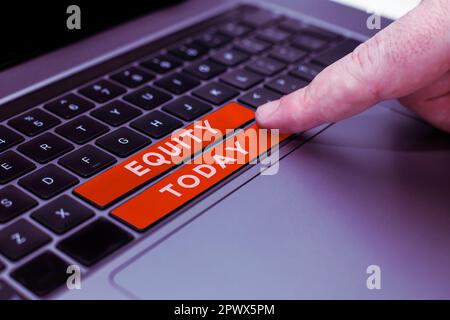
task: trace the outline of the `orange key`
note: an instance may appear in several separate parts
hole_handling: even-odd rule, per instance
[[[269,135],[262,137],[266,131],[260,131],[257,125],[255,124],[218,145],[205,152],[205,153],[151,186],[140,194],[113,210],[111,214],[140,231],[144,230],[203,193],[241,168],[257,157],[265,153],[272,147],[288,137],[288,135]]]
[[[156,144],[151,146],[81,185],[74,190],[75,194],[100,208],[107,207],[141,186],[171,169],[200,151],[210,144],[223,138],[227,130],[240,128],[254,118],[254,111],[235,103],[231,103],[195,122],[187,127],[180,130]]]

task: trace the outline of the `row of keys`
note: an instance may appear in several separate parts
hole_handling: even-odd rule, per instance
[[[72,118],[94,107],[92,103],[74,94],[69,94],[46,105],[45,108],[66,119]],[[167,78],[157,81],[157,85],[175,94],[181,94],[191,89],[199,84],[199,82],[182,74],[174,74]],[[131,67],[112,76],[112,78],[132,88],[148,81],[155,77],[145,72],[134,67]],[[224,68],[210,61],[203,61],[187,68],[186,71],[191,73],[202,79],[210,79],[226,70]],[[234,66],[248,59],[247,55],[241,52],[232,49],[220,52],[211,58],[222,64],[229,66]],[[285,47],[277,47],[270,55],[277,59],[289,63],[295,62],[304,56],[304,52],[293,48]],[[104,81],[93,84],[91,89],[82,90],[81,92],[93,92],[110,95],[108,100],[115,97],[123,91],[110,87],[109,82]],[[248,67],[258,70],[262,69],[257,63]],[[146,104],[141,102],[135,104],[149,108]],[[95,100],[104,102],[106,100],[97,98]],[[167,97],[163,97],[159,99],[164,102]],[[258,63],[264,65],[264,61]],[[154,94],[151,92],[145,92],[148,94]],[[129,99],[133,99],[132,95]],[[267,71],[262,72],[267,74]],[[162,93],[156,92],[160,95]]]
[[[234,65],[240,63],[248,58],[244,53],[232,49],[219,52],[218,57],[212,57],[222,64],[217,64],[210,60],[203,61],[188,67],[185,71],[190,73],[201,79],[209,79],[225,71],[224,65]],[[265,75],[270,75],[278,72],[285,67],[280,61],[291,63],[304,57],[305,52],[294,48],[285,46],[275,48],[269,56],[278,60],[263,58],[251,63],[247,68]],[[10,124],[31,137],[57,124],[59,120],[45,113],[41,110],[37,110],[32,113],[24,115],[21,119],[14,119]],[[92,108],[93,104],[74,94],[70,94],[44,107],[65,118],[69,118]],[[145,109],[151,109],[169,100],[171,97],[164,93],[153,88],[146,87],[125,97],[128,101]],[[92,99],[101,102],[111,99],[124,92],[115,85],[105,80],[102,80],[79,91],[85,94],[90,95]],[[179,73],[160,80],[156,84],[161,87],[176,94],[181,94],[197,86],[199,82],[185,75]],[[154,78],[150,75],[133,67],[112,76],[112,78],[118,79],[120,75],[124,77],[133,77],[144,82]],[[217,99],[211,99],[206,93],[206,100],[215,103],[219,103]],[[102,96],[107,95],[108,99],[91,96],[98,94]],[[248,89],[248,86],[243,88],[238,86],[239,89]],[[136,86],[129,83],[130,87]],[[101,112],[96,110],[96,115]],[[79,143],[84,143],[81,139]]]
[[[51,133],[46,133],[20,146],[18,150],[36,161],[40,163],[46,163],[68,152],[73,149],[73,145]],[[105,133],[109,130],[106,126],[86,116],[82,116],[56,129],[57,133],[78,144],[83,144]],[[95,111],[93,115],[111,124],[119,125],[123,122],[142,114],[138,110],[122,102],[119,101]],[[211,83],[193,92],[194,95],[217,105],[224,103],[238,94],[238,92],[226,86],[216,83]],[[176,116],[188,121],[208,111],[210,108],[200,101],[193,99],[191,104],[182,103],[181,107],[185,106],[184,110],[180,109],[180,101],[168,105],[163,109]],[[263,78],[255,74],[248,71],[235,71],[221,79],[227,83],[242,90],[247,89],[261,82]],[[3,140],[8,141],[8,147],[24,139],[3,126]],[[156,138],[168,133],[166,128],[163,134],[154,134],[147,132],[146,133]],[[154,115],[148,115],[143,119],[136,121],[138,122],[145,122]],[[188,112],[193,109],[192,105],[200,106],[193,112]],[[142,127],[137,123],[133,124],[139,129]],[[172,129],[177,127],[179,125],[174,125]],[[176,123],[175,119],[170,122]],[[16,139],[13,144],[12,139]],[[171,119],[166,116],[165,119]]]
[[[141,111],[119,100],[117,100],[93,111],[92,115],[97,118],[110,125],[117,126],[121,125],[142,114]],[[46,114],[39,111],[28,113],[22,116],[22,121],[14,121],[17,130],[27,133],[34,132],[33,135],[50,128],[52,124],[46,124]],[[224,76],[221,80],[241,90],[246,90],[259,83],[264,79],[259,76],[244,70],[234,71]],[[247,66],[248,70],[252,71],[265,76],[271,76],[283,70],[286,66],[282,62],[266,57],[256,60]],[[0,152],[17,144],[23,141],[23,137],[4,126],[0,126]],[[311,81],[323,68],[317,65],[309,64],[300,64],[290,72],[295,76]],[[82,99],[72,94],[67,96],[61,100],[72,101],[67,104],[74,104],[77,99]],[[37,132],[33,130],[28,130],[29,125],[28,122],[32,119],[36,119],[36,125]],[[84,108],[79,100],[77,109],[83,112],[91,108],[91,106]],[[73,138],[73,142],[83,143],[83,139]],[[153,94],[153,93],[143,90],[142,96]],[[51,158],[40,161],[37,157],[35,160],[39,162],[51,161]],[[88,136],[94,138],[98,133],[91,134],[91,131]],[[183,81],[177,81],[174,76],[172,80],[177,83],[183,83]],[[94,128],[101,127],[93,123]],[[66,117],[59,113],[58,115],[69,118],[68,113]],[[78,126],[74,124],[71,128],[77,128]],[[190,120],[189,118],[181,117],[184,120]],[[162,102],[166,100],[165,96],[161,101]],[[73,137],[69,133],[68,137]],[[22,126],[18,123],[25,124]],[[56,157],[58,153],[55,151]],[[177,114],[171,113],[177,116]]]
[[[234,66],[241,63],[249,58],[248,54],[258,54],[268,49],[272,44],[285,40],[290,37],[292,31],[287,28],[281,27],[269,27],[259,31],[255,37],[246,38],[236,42],[235,46],[239,51],[232,49],[228,49],[220,51],[212,55],[210,60],[206,60],[197,63],[186,68],[185,71],[203,80],[207,80],[225,71],[222,65],[229,66]],[[169,50],[170,53],[177,56],[182,59],[190,61],[196,59],[204,54],[208,49],[220,47],[230,40],[219,33],[210,32],[203,35],[190,44],[185,44],[173,49]],[[167,55],[160,55],[143,62],[142,65],[150,70],[160,73],[166,73],[182,65],[180,61]],[[279,58],[288,63],[295,62],[305,55],[305,52],[291,47],[274,48],[273,56]],[[240,36],[247,33],[253,29],[238,23],[229,23],[222,28],[219,32],[236,36]],[[311,34],[308,36],[312,37],[315,35]],[[220,63],[221,65],[215,64],[214,62]]]
[[[116,162],[114,158],[92,146],[85,146],[60,159],[59,163],[82,177],[90,177]],[[74,149],[73,145],[51,133],[44,134],[20,146],[18,150],[38,162],[45,163],[57,158]],[[97,140],[97,144],[108,151],[120,157],[125,157],[135,152],[151,142],[151,140],[127,128],[122,128]],[[107,127],[88,117],[82,116],[56,129],[57,132],[72,141],[80,144],[85,143],[109,130]],[[132,127],[154,138],[159,138],[168,134],[182,126],[181,122],[159,111],[154,111],[131,123]],[[36,165],[11,151],[3,153],[0,157],[0,183],[4,184],[25,174],[34,169]],[[209,111],[212,107],[193,98],[184,97],[163,108],[167,111],[185,119],[193,119]],[[48,197],[55,196],[52,192]]]
[[[72,145],[50,133],[47,133],[19,147],[20,151],[41,163],[46,163],[73,149]],[[79,144],[85,143],[106,132],[108,128],[88,117],[83,116],[56,129],[58,133]],[[168,134],[183,124],[157,110],[132,123],[133,127],[142,132],[155,138],[159,138]],[[126,135],[116,133],[101,140],[98,144],[110,152],[118,149],[114,154],[124,157],[136,151],[150,142],[135,133],[128,131]],[[220,104],[236,96],[238,92],[218,83],[211,83],[192,93],[215,104]],[[189,97],[191,104],[179,101],[165,107],[164,110],[178,116],[187,120],[206,112],[210,109],[207,105]],[[84,167],[86,163],[78,161],[83,158],[83,150],[77,152],[78,155],[72,156],[79,164],[78,166],[68,165],[74,160],[61,162],[78,174],[84,177],[90,176],[105,168],[113,163],[113,159],[107,155],[103,155],[100,151],[94,152],[101,161],[95,163],[96,165],[88,170],[79,168]],[[308,83],[288,76],[284,76],[273,80],[265,85],[270,89],[283,94],[287,94],[306,85]],[[4,167],[9,168],[8,172],[0,182],[5,183],[33,169],[34,165],[26,160],[12,156],[16,161],[3,161]],[[221,80],[237,87],[246,88],[251,87],[263,79],[250,72],[235,71]],[[277,97],[268,91],[263,91],[263,100],[259,94],[250,93],[239,100],[251,106],[257,107],[261,101],[265,101]],[[15,168],[10,168],[10,162],[16,162]],[[193,110],[196,105],[197,114],[188,112]]]
[[[212,59],[226,66],[233,66],[240,63],[249,57],[243,52],[254,54],[265,50],[270,46],[270,42],[279,42],[287,39],[289,34],[298,31],[301,24],[292,23],[290,19],[282,21],[279,26],[274,26],[258,31],[257,38],[246,38],[237,43],[236,47],[242,51],[228,49],[213,55]],[[49,104],[44,107],[66,119],[71,118],[92,108],[92,103],[74,94],[70,94]],[[302,30],[301,34],[296,36],[292,44],[297,47],[309,51],[316,51],[323,47],[330,39],[336,38],[336,36],[326,31],[310,27]],[[100,103],[106,102],[124,93],[126,90],[107,80],[103,79],[79,90],[79,92],[93,100]],[[197,58],[200,53],[204,54],[208,49],[217,47],[226,43],[226,37],[216,33],[207,33],[196,39],[197,43],[190,46],[185,44],[169,51],[173,54],[190,52],[188,57]],[[12,123],[12,126],[21,127],[24,133],[31,136],[35,135],[55,125],[58,120],[47,116],[39,110],[36,115],[28,115],[18,123]],[[138,86],[153,79],[154,75],[136,67],[131,67],[110,76],[116,81],[131,88]],[[209,79],[223,72],[224,68],[208,60],[188,67],[186,71],[202,79]],[[168,72],[181,65],[180,61],[167,55],[160,55],[141,64],[158,73]],[[179,79],[183,75],[178,75],[173,79],[165,79],[165,83],[161,80],[159,84],[173,93],[180,94],[196,86],[199,83],[192,79]],[[294,48],[285,46],[275,48],[270,56],[287,63],[295,62],[304,56],[305,52]],[[248,26],[246,27],[241,24],[226,24],[221,32],[237,33],[239,36],[256,27],[245,19],[241,22]],[[135,99],[135,104],[147,109],[156,107],[144,99]],[[322,64],[328,64],[337,59],[336,57],[327,58],[319,56],[315,60]],[[354,48],[353,41],[345,41],[340,45],[343,49],[338,48],[332,52],[349,51],[344,47],[349,43],[349,48]],[[162,96],[160,92],[156,92],[157,97],[151,100],[160,100],[160,103],[167,101],[168,96]],[[153,92],[140,92],[134,96],[153,96]],[[271,17],[271,23],[280,20],[271,14],[266,14]],[[128,97],[133,100],[133,96]]]

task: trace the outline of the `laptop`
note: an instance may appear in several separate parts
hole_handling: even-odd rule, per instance
[[[259,162],[246,157],[240,164],[221,163],[202,167],[194,159],[213,154],[228,141],[234,142],[254,128],[254,110],[260,105],[306,85],[324,68],[353,50],[360,43],[378,31],[367,29],[368,13],[333,2],[321,0],[233,1],[204,0],[170,1],[131,5],[128,11],[111,3],[97,6],[83,2],[65,12],[70,4],[7,12],[13,17],[38,19],[24,34],[16,25],[2,26],[2,46],[0,83],[0,299],[417,299],[450,298],[450,256],[447,249],[450,242],[450,137],[429,126],[394,101],[386,101],[359,116],[290,136],[281,135],[255,154]],[[204,134],[208,131],[225,132],[214,145],[202,139],[197,149],[186,153],[175,162],[165,156],[180,150],[184,138],[199,129]],[[39,21],[39,11],[62,16],[58,19]],[[383,28],[391,22],[381,17]],[[76,22],[68,29],[70,16]]]

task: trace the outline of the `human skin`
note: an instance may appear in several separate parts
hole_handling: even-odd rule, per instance
[[[384,100],[397,99],[404,105],[435,127],[450,133],[450,0],[424,0],[419,6],[358,47],[351,53],[325,69],[307,86],[288,95],[259,107],[256,113],[256,120],[262,128],[276,128],[287,133],[301,132],[325,123],[336,122],[359,113]]]

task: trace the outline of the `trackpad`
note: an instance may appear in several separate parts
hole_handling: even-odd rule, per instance
[[[282,160],[278,174],[271,176],[258,176],[164,241],[151,249],[114,276],[116,284],[138,298],[153,299],[288,299],[311,298],[449,298],[450,284],[445,279],[450,269],[448,246],[450,242],[450,166],[450,139],[420,122],[384,108],[378,107],[359,116],[333,126]],[[367,286],[367,267],[379,266],[381,289],[369,290]]]

